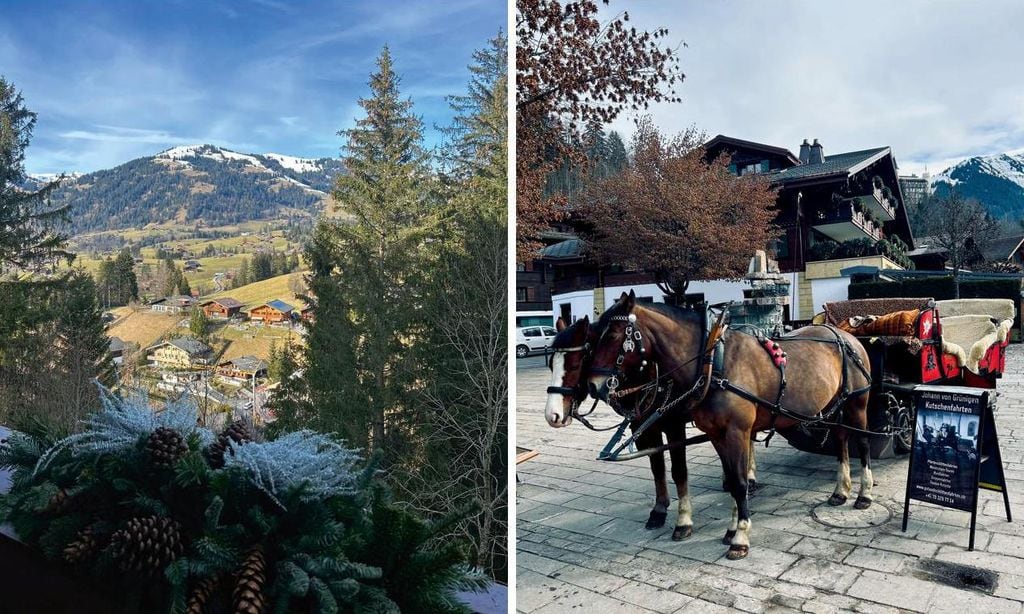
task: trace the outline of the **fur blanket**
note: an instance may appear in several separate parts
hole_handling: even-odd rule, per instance
[[[921,339],[917,338],[912,329],[908,334],[896,335],[862,332],[858,330],[849,330],[851,319],[855,322],[860,322],[868,316],[882,316],[896,312],[919,311],[928,308],[932,303],[932,298],[923,297],[919,298],[894,298],[860,299],[824,303],[824,321],[849,331],[856,335],[876,335],[879,340],[887,346],[894,345],[903,345],[911,355],[918,355],[923,347]]]
[[[947,317],[967,315],[986,315],[998,321],[1013,320],[1015,315],[1014,302],[1009,299],[959,299],[957,300],[945,300],[936,302],[940,318],[944,321]]]
[[[1000,333],[1002,326],[996,326],[988,315],[961,315],[941,318],[943,345],[943,352],[956,356],[960,365],[977,374],[979,370],[979,362],[984,356],[989,347],[994,344],[1000,342]],[[1005,338],[1005,330],[1001,334]]]

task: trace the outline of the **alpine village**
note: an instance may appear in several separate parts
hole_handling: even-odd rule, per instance
[[[315,158],[180,141],[99,171],[29,174],[34,134],[52,134],[53,110],[0,66],[0,304],[5,315],[0,338],[0,612],[467,612],[504,608],[507,577],[507,238],[507,45],[504,6],[460,15],[475,26],[435,48],[465,50],[444,59],[446,79],[430,85],[427,74],[406,91],[400,67],[419,65],[405,29],[396,50],[374,31],[372,48],[350,49],[353,90],[337,87],[291,116],[330,106],[336,121],[325,133],[306,136],[342,156]],[[281,35],[276,16],[334,33],[341,23],[315,22],[285,7],[253,4],[252,17]],[[174,20],[203,8],[153,5],[151,18]],[[229,10],[216,19],[241,18]]]

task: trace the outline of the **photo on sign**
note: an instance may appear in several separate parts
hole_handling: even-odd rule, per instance
[[[916,444],[914,448],[914,484],[925,485],[965,499],[954,503],[966,504],[968,497],[974,486],[975,468],[977,460],[980,416],[955,412],[929,411],[919,414],[916,427]]]

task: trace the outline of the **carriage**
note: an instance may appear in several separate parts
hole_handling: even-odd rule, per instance
[[[911,447],[915,388],[921,384],[994,388],[1005,367],[1005,352],[1014,317],[1012,300],[935,301],[931,298],[869,299],[828,303],[814,324],[776,337],[752,322],[728,326],[729,305],[681,308],[658,304],[638,304],[634,293],[625,294],[592,325],[586,317],[556,336],[545,418],[552,428],[568,426],[575,418],[593,430],[579,406],[589,396],[607,403],[624,419],[598,459],[613,461],[649,455],[656,484],[656,503],[646,527],[662,526],[668,502],[661,451],[673,452],[673,476],[679,495],[679,514],[672,539],[686,539],[693,531],[685,465],[686,445],[711,440],[723,464],[723,486],[734,499],[733,517],[722,543],[729,544],[728,559],[747,557],[751,524],[747,499],[755,478],[753,444],[759,432],[778,433],[800,450],[835,455],[839,463],[836,486],[827,503],[841,507],[853,493],[849,458],[856,454],[861,463],[860,488],[853,507],[864,510],[873,503],[871,459],[908,451]],[[658,432],[654,445],[633,454],[621,455],[626,446],[660,426],[669,441],[662,446]],[[685,438],[686,421],[691,421],[704,435]],[[628,425],[633,435],[618,444]]]
[[[930,298],[890,298],[886,299],[861,299],[825,303],[823,312],[815,317],[813,324],[829,324],[852,333],[865,348],[870,358],[872,378],[871,405],[868,412],[869,430],[879,434],[870,438],[872,458],[882,458],[909,452],[913,434],[914,389],[918,384],[951,385],[994,389],[1005,368],[1005,357],[1015,313],[1013,301],[1006,299],[965,299],[936,301]],[[835,454],[835,440],[829,432],[811,427],[799,427],[779,433],[793,446],[803,451],[827,454]]]

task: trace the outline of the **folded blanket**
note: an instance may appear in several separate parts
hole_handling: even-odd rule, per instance
[[[878,315],[854,316],[838,322],[837,327],[858,336],[891,336],[896,337],[911,336],[915,334],[914,325],[920,313],[918,309],[913,309]]]

